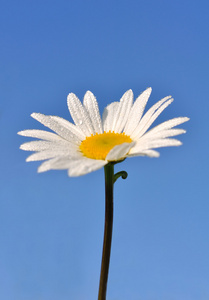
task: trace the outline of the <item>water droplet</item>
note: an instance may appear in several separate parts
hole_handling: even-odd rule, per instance
[[[83,123],[83,121],[81,120],[79,120],[79,124],[82,125]]]

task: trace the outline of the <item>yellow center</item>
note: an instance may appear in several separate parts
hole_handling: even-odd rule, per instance
[[[91,135],[90,137],[86,137],[86,139],[82,141],[80,145],[80,149],[84,156],[88,157],[88,158],[100,160],[105,160],[106,157],[110,150],[116,146],[125,143],[131,143],[132,139],[128,136],[123,133],[105,132],[103,134],[99,134]]]

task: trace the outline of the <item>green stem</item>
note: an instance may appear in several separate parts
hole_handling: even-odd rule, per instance
[[[110,259],[111,245],[112,237],[113,215],[113,196],[114,174],[114,164],[109,163],[104,167],[105,175],[105,226],[104,233],[103,250],[101,267],[100,280],[99,289],[98,300],[106,300],[106,293],[108,277],[109,265]]]

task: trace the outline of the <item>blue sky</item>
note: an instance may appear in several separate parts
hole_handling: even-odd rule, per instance
[[[156,159],[138,157],[130,159],[116,166],[116,170],[126,170],[129,175],[126,181],[119,179],[115,186],[115,203],[113,239],[107,300],[209,300],[209,236],[208,141],[208,115],[209,105],[208,94],[209,46],[208,31],[209,25],[208,12],[209,6],[207,1],[89,1],[19,1],[9,0],[1,2],[1,45],[0,134],[1,138],[0,175],[0,300],[91,300],[97,298],[103,235],[104,211],[104,178],[103,169],[82,177],[69,178],[66,171],[52,171],[41,174],[36,173],[39,162],[29,163],[24,162],[28,153],[19,150],[19,145],[29,139],[16,135],[17,131],[25,129],[45,129],[29,116],[33,112],[57,115],[71,120],[66,103],[68,92],[74,92],[81,100],[86,90],[90,90],[96,95],[101,112],[108,103],[118,100],[127,89],[132,89],[135,97],[151,85],[153,91],[148,104],[148,108],[161,98],[171,94],[175,100],[158,119],[155,124],[177,116],[187,116],[192,119],[181,126],[188,132],[180,138],[184,146],[160,149],[161,157]]]

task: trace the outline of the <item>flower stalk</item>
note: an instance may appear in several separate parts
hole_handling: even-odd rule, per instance
[[[104,167],[105,175],[105,226],[104,231],[103,250],[101,268],[99,289],[98,300],[106,300],[106,293],[108,277],[109,266],[111,249],[112,234],[113,220],[113,196],[114,174],[114,164],[109,163]]]
[[[106,294],[108,277],[109,267],[111,248],[112,237],[113,219],[113,188],[114,184],[119,177],[122,177],[122,179],[126,179],[128,175],[127,172],[123,171],[114,174],[114,164],[116,163],[109,163],[104,167],[105,177],[105,224],[104,233],[103,248],[101,268],[99,289],[98,300],[106,300]]]

